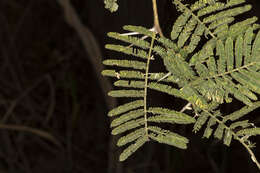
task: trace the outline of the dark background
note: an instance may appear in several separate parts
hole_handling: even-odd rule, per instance
[[[104,8],[103,0],[0,0],[0,122],[0,173],[75,173],[79,172],[90,173],[95,172],[124,173],[145,172],[154,173],[186,173],[190,172],[215,173],[235,172],[240,173],[253,173],[258,171],[246,151],[239,142],[233,141],[230,148],[225,147],[222,142],[212,139],[201,139],[202,131],[197,135],[192,134],[192,126],[185,128],[177,125],[175,129],[190,139],[189,148],[185,151],[156,143],[147,144],[126,161],[122,163],[118,162],[118,154],[122,149],[115,146],[117,137],[110,136],[109,119],[106,115],[108,110],[117,105],[119,101],[106,96],[105,92],[111,88],[110,82],[99,74],[102,69],[102,59],[116,55],[104,49],[104,45],[110,41],[105,34],[110,31],[122,32],[122,26],[127,24],[140,25],[151,28],[153,24],[152,5],[151,0],[119,0],[119,10],[115,13],[111,13]],[[161,25],[164,33],[168,34],[176,17],[176,12],[170,0],[160,0],[158,5]],[[260,17],[260,0],[249,0],[253,5],[253,10],[246,15],[250,16],[255,15]],[[259,127],[260,123],[259,115],[260,109],[249,114],[250,119]],[[157,98],[157,102],[163,105],[172,101],[172,105],[177,104],[175,100],[162,96]],[[237,103],[233,103],[223,108],[227,110],[238,109],[241,105]],[[254,150],[258,159],[260,159],[260,150],[256,147]],[[54,140],[50,135],[55,136]],[[255,143],[257,138],[253,138]]]

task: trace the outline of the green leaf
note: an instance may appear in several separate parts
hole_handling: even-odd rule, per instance
[[[114,12],[118,10],[118,7],[117,0],[104,0],[105,8],[109,10],[111,11],[109,12]]]
[[[243,39],[241,35],[237,38],[235,45],[235,50],[236,64],[236,68],[240,67],[242,66],[243,58],[242,60],[243,56]]]
[[[156,107],[151,107],[153,108],[149,108],[148,112],[149,112],[155,115],[160,115],[158,116],[153,116],[148,118],[148,121],[155,122],[167,122],[171,123],[186,124],[194,123],[195,121],[195,119],[194,118],[187,115],[187,114],[164,108]]]
[[[230,71],[233,69],[234,62],[233,49],[233,40],[229,37],[226,41],[225,45],[225,49],[227,58],[227,70]]]
[[[260,128],[253,127],[255,128],[250,128],[241,130],[236,133],[236,135],[241,136],[241,135],[252,136],[260,135]]]
[[[170,85],[162,84],[154,82],[150,82],[148,86],[151,89],[166,93],[170,95],[182,98],[184,97],[179,90],[172,87]]]
[[[111,122],[111,127],[115,127],[116,126],[121,125],[121,124],[133,119],[139,118],[139,117],[144,115],[144,110],[142,109],[136,109],[138,110],[134,110],[127,113],[123,114],[119,117],[115,119]]]
[[[222,139],[223,135],[223,134],[225,127],[223,124],[219,124],[214,134],[214,137],[220,140]]]
[[[116,70],[103,70],[102,73],[103,76],[114,77],[119,78],[117,79],[124,78],[129,78],[140,79],[144,79],[144,73],[138,71],[122,70],[117,72]]]
[[[132,144],[123,151],[120,155],[119,159],[120,161],[124,161],[130,156],[134,153],[148,141],[148,138],[146,137],[142,137],[138,138],[134,144]]]
[[[144,91],[142,90],[114,90],[109,92],[108,91],[108,95],[112,97],[126,97],[139,98],[144,96]]]
[[[169,134],[171,136],[176,138],[184,143],[188,143],[189,141],[187,138],[180,135],[176,133],[174,133],[168,130],[166,130],[156,126],[149,126],[148,129],[153,132],[159,135],[165,135]]]
[[[164,143],[169,145],[174,146],[181,149],[186,149],[187,147],[188,139],[175,133],[171,132],[167,130],[162,129],[158,127],[150,126],[149,129],[150,130],[155,133],[150,133],[149,136],[152,139],[160,143]]]
[[[108,116],[112,117],[113,116],[120,115],[118,114],[124,113],[137,108],[144,106],[144,101],[142,100],[135,100],[137,101],[133,101],[117,107],[109,111]]]
[[[178,17],[173,26],[171,34],[171,39],[174,40],[178,37],[183,28],[183,27],[187,22],[191,15],[190,13],[186,12],[185,12],[179,17]]]
[[[144,88],[145,86],[145,82],[143,81],[133,81],[123,80],[119,80],[115,82],[114,85],[120,87],[136,88]]]
[[[120,138],[117,143],[117,146],[122,146],[134,141],[142,136],[144,136],[145,132],[145,129],[143,128],[139,128],[141,129],[138,129],[128,134],[127,135]]]
[[[216,124],[216,119],[212,117],[211,117],[208,122],[207,125],[207,126],[204,132],[203,137],[208,138],[210,137],[213,131],[213,129],[211,127]]]
[[[230,144],[232,140],[232,136],[233,136],[231,131],[227,129],[225,129],[224,142],[225,145],[230,146]]]
[[[120,134],[129,130],[133,129],[142,125],[145,123],[144,118],[140,118],[138,119],[129,121],[125,123],[120,125],[117,127],[113,129],[111,133],[114,135]]]
[[[234,112],[224,117],[223,122],[228,121],[226,120],[230,120],[233,121],[238,119],[242,117],[250,112],[251,112],[256,109],[260,107],[260,102],[256,102],[251,106],[245,106],[237,111]]]
[[[194,125],[193,130],[196,134],[206,122],[209,116],[208,113],[204,112],[201,113],[203,114],[200,114],[198,119],[196,121]]]
[[[233,9],[226,10],[218,13],[214,15],[209,16],[205,18],[204,17],[203,23],[210,23],[217,20],[222,18],[225,17],[235,16],[246,12],[250,10],[251,10],[252,6],[250,5],[245,5],[245,6],[233,8]]]
[[[250,62],[251,54],[251,47],[252,49],[251,45],[253,38],[254,33],[253,32],[253,28],[251,27],[249,27],[246,32],[244,36],[243,49],[243,53],[245,57],[245,64],[248,64]]]
[[[243,121],[238,121],[233,123],[230,125],[230,129],[232,129],[232,130],[239,127],[246,128],[250,126],[251,124],[247,121],[249,120],[241,120]]]
[[[119,60],[107,59],[109,60],[104,60],[103,63],[104,65],[113,66],[125,67],[135,69],[141,70],[145,70],[146,68],[146,63],[140,61],[126,60]]]

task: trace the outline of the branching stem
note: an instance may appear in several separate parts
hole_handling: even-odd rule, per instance
[[[149,51],[147,59],[146,67],[145,76],[145,80],[144,95],[144,115],[145,127],[145,131],[147,138],[148,136],[148,130],[147,115],[147,97],[148,81],[148,76],[149,70],[150,60],[152,55],[152,51],[155,39],[156,34],[154,31],[153,35]]]

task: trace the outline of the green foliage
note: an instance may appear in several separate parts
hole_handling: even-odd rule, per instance
[[[109,12],[114,12],[118,10],[118,7],[117,0],[104,0],[105,8],[109,10],[111,11]]]
[[[116,33],[109,33],[108,36],[128,43],[133,44],[139,48],[134,54],[130,47],[126,47],[119,45],[106,45],[107,48],[115,51],[122,52],[129,55],[135,55],[139,60],[126,59],[120,60],[112,59],[104,60],[103,63],[113,69],[103,71],[102,75],[116,78],[117,79],[114,85],[121,88],[109,92],[108,95],[115,97],[138,98],[144,98],[140,100],[131,101],[115,108],[108,113],[109,116],[115,116],[116,118],[111,122],[112,132],[113,135],[124,134],[118,141],[117,145],[122,146],[131,143],[121,154],[119,160],[123,161],[126,159],[140,147],[150,140],[154,140],[158,142],[168,144],[183,149],[187,148],[188,139],[177,134],[163,129],[158,126],[154,126],[156,124],[160,125],[161,123],[180,124],[190,124],[195,122],[195,119],[187,115],[187,114],[172,110],[156,107],[148,107],[146,102],[147,96],[147,90],[150,86],[150,84],[164,76],[164,73],[159,73],[149,74],[149,65],[151,58],[155,34],[142,27],[126,26],[125,29],[146,34],[152,37],[152,41],[150,42],[131,36],[127,36]],[[174,82],[177,80],[170,76],[169,79],[164,80],[164,82]],[[119,67],[122,69],[132,69],[130,70],[125,70],[117,71],[112,68]],[[133,131],[129,133],[130,129]],[[141,54],[137,53],[141,51]],[[159,84],[161,82],[155,82]]]
[[[178,7],[176,8],[183,13],[178,17],[173,26],[171,34],[171,39],[176,42],[179,48],[183,48],[185,50],[189,53],[191,53],[195,50],[203,35],[213,37],[211,38],[215,39],[221,34],[226,33],[229,28],[228,25],[232,23],[235,19],[234,17],[238,15],[246,12],[251,9],[251,5],[243,5],[245,2],[245,0],[231,0],[226,4],[221,2],[209,1],[198,1],[192,5],[184,4],[179,0],[173,0],[173,3]],[[228,36],[223,36],[223,39]],[[255,22],[254,20],[250,22]]]
[[[216,102],[223,103],[226,96],[231,94],[234,97],[247,105],[252,105],[253,101],[257,100],[257,95],[255,94],[260,94],[260,83],[258,79],[259,75],[260,64],[259,45],[260,31],[256,36],[252,46],[248,46],[247,41],[247,36],[249,31],[252,36],[253,32],[252,28],[249,28],[246,34],[241,34],[234,40],[230,37],[227,38],[225,42],[218,40],[216,46],[215,54],[213,49],[209,50],[211,55],[208,60],[204,63],[196,64],[195,69],[198,75],[196,79],[189,83],[189,87],[190,86],[199,92],[209,100],[212,100]]]
[[[108,44],[105,48],[130,55],[130,58],[104,60],[104,64],[111,68],[103,71],[102,75],[115,78],[114,85],[117,89],[108,93],[111,97],[124,97],[132,100],[112,110],[107,115],[116,117],[111,123],[112,135],[123,134],[116,145],[121,146],[130,144],[123,152],[120,157],[120,161],[125,160],[139,148],[151,140],[174,146],[181,149],[187,149],[188,139],[173,132],[160,127],[160,123],[181,124],[194,124],[193,131],[197,132],[205,126],[203,137],[208,138],[213,136],[217,139],[222,140],[225,145],[229,146],[233,139],[239,141],[248,151],[255,160],[250,148],[254,145],[250,142],[249,136],[259,135],[260,130],[244,118],[248,113],[260,107],[259,97],[260,91],[260,36],[259,25],[255,23],[258,18],[252,17],[236,23],[236,17],[250,10],[252,5],[245,4],[245,0],[230,0],[226,3],[212,0],[199,0],[192,4],[185,4],[180,0],[173,0],[173,3],[181,13],[172,27],[171,39],[158,35],[153,31],[141,26],[124,26],[125,30],[138,33],[145,37],[128,36],[117,33],[108,33],[108,36],[129,44],[128,46],[124,45]],[[162,107],[152,107],[147,104],[148,90],[153,90],[183,99],[191,104],[192,116],[185,113],[186,108],[180,111],[174,109],[170,110]],[[220,104],[231,103],[235,98],[246,106],[230,114],[226,115],[220,111]],[[156,63],[158,57],[162,58],[166,71],[162,72],[150,73],[150,62]],[[198,46],[201,38],[209,40],[202,46]]]
[[[203,137],[208,138],[213,134],[213,131],[212,126],[216,124],[218,124],[217,128],[214,133],[214,137],[220,140],[223,139],[225,145],[229,146],[233,137],[235,139],[240,139],[240,136],[244,137],[245,136],[250,137],[248,136],[259,135],[260,130],[259,129],[259,128],[254,127],[254,125],[247,120],[237,121],[235,121],[241,118],[250,112],[260,107],[260,102],[256,102],[251,106],[245,106],[239,110],[236,111],[228,115],[223,115],[218,111],[217,110],[214,114],[207,112],[202,112],[194,125],[193,130],[195,133],[201,129],[204,124],[206,124],[206,129],[205,129]],[[244,138],[243,141],[249,144],[250,142],[248,138]],[[229,122],[230,125],[226,125],[228,120],[233,122],[231,123]]]

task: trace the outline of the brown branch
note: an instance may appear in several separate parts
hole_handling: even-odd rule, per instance
[[[29,127],[21,125],[5,124],[0,124],[0,129],[10,130],[14,131],[27,132],[34,134],[47,140],[51,141],[51,142],[59,147],[61,147],[61,145],[59,141],[53,136],[49,133],[41,130]]]
[[[153,5],[153,9],[154,21],[154,26],[156,33],[157,31],[162,38],[163,36],[163,34],[160,26],[159,19],[158,15],[157,4],[156,0],[152,0]]]
[[[49,124],[48,123],[52,116],[54,112],[56,100],[55,87],[52,79],[50,75],[47,75],[46,77],[49,84],[50,90],[50,101],[48,110],[46,115],[45,124]]]
[[[109,109],[110,109],[114,108],[117,104],[115,99],[107,96],[107,92],[111,90],[112,86],[107,78],[103,78],[100,73],[105,68],[102,64],[102,56],[101,51],[97,42],[92,33],[87,27],[83,25],[80,19],[72,5],[71,6],[70,0],[57,0],[58,4],[63,8],[65,15],[65,19],[68,24],[76,31],[84,46],[84,48],[86,52],[89,56],[88,56],[93,68],[95,71],[96,77],[102,89],[106,104],[108,108]],[[111,135],[109,146],[109,150],[108,157],[109,155],[108,171],[109,173],[122,172],[122,164],[118,161],[118,157],[116,151],[115,145],[117,138],[118,137],[112,136]]]
[[[102,56],[101,51],[98,44],[91,31],[84,25],[82,23],[75,10],[71,4],[69,0],[57,0],[57,1],[63,9],[65,14],[65,19],[68,24],[76,31],[84,46],[84,48],[86,52],[89,56],[89,60],[91,63],[94,70],[95,70],[96,76],[104,93],[105,96],[105,100],[107,104],[109,109],[113,108],[116,104],[116,100],[110,97],[106,96],[108,91],[112,90],[112,86],[110,83],[107,78],[103,78],[101,75],[101,71],[105,68],[102,64]]]

